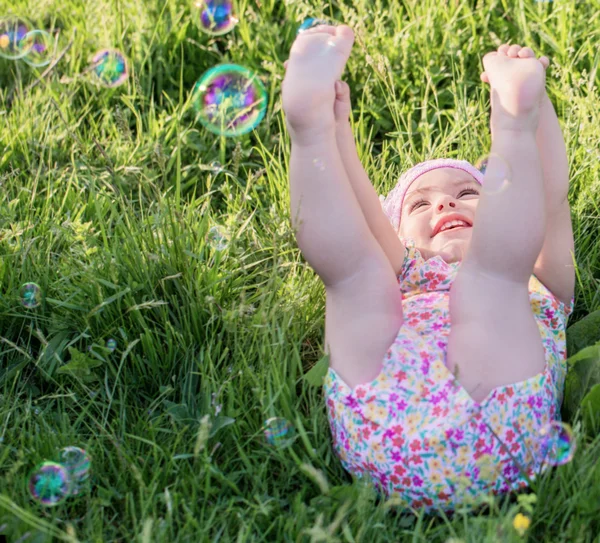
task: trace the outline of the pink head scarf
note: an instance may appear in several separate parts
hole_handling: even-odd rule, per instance
[[[484,174],[468,162],[463,160],[442,158],[442,159],[429,160],[418,164],[407,171],[401,176],[396,186],[388,193],[387,197],[379,196],[383,210],[390,221],[395,231],[399,231],[403,203],[407,191],[411,184],[420,176],[432,170],[442,168],[453,168],[462,170],[468,172],[481,186],[483,182]]]

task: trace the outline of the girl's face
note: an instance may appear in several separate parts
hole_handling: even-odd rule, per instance
[[[471,239],[472,228],[482,186],[467,172],[453,168],[440,168],[423,174],[411,185],[404,198],[399,233],[402,238],[412,238],[425,260],[440,255],[448,264],[463,260]],[[454,214],[472,226],[453,228],[439,232],[439,221]]]

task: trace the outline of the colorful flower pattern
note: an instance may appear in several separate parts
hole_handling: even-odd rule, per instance
[[[527,486],[526,474],[530,480],[549,466],[543,462],[538,431],[552,420],[559,420],[566,370],[566,322],[573,309],[574,298],[567,308],[533,274],[529,284],[531,306],[540,330],[546,355],[546,366],[543,372],[522,382],[496,388],[480,403],[473,400],[445,366],[445,354],[450,327],[449,308],[449,290],[460,263],[447,264],[439,255],[425,261],[415,246],[407,242],[407,254],[398,282],[403,293],[404,322],[395,341],[386,354],[381,372],[372,382],[351,389],[331,367],[328,372],[324,384],[327,411],[335,449],[345,469],[358,477],[370,477],[383,494],[398,496],[407,507],[424,508],[429,513],[454,510],[458,505],[479,504],[481,496],[491,493],[499,495]]]

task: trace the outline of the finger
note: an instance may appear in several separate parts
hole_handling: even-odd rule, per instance
[[[502,54],[506,55],[510,46],[509,44],[503,44],[498,48],[497,52],[500,54]]]
[[[520,45],[515,44],[510,46],[506,55],[512,58],[517,58],[518,53],[521,49]]]
[[[289,59],[287,60],[283,63],[284,69],[288,69],[287,68],[289,62]]]
[[[486,72],[483,72],[480,76],[481,80],[485,83],[488,83],[489,85],[489,79]]]
[[[518,53],[518,57],[521,58],[530,58],[535,57],[535,54],[533,50],[529,47],[523,47]]]

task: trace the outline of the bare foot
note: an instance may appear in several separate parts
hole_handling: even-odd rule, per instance
[[[539,108],[545,89],[545,70],[547,63],[537,59],[530,48],[523,49],[517,45],[512,46],[501,46],[498,51],[489,53],[482,58],[485,71],[480,78],[485,81],[490,83],[492,95],[492,128],[518,130],[536,130],[539,114]]]

